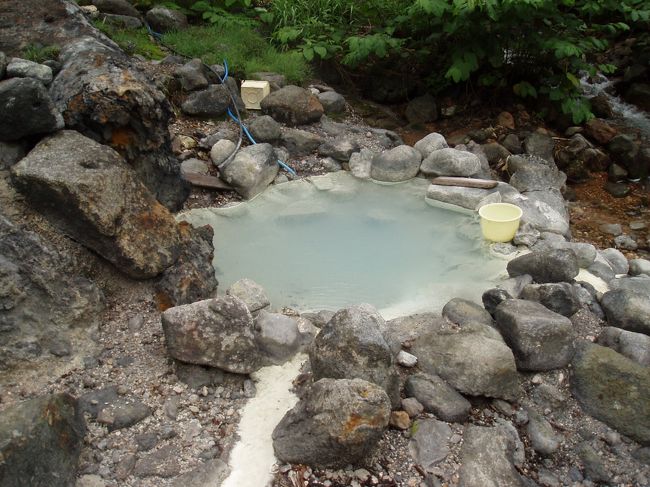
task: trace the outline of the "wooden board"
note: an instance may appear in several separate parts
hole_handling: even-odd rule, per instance
[[[195,186],[212,189],[221,190],[232,190],[233,188],[219,178],[213,176],[200,174],[196,173],[184,173],[182,178],[190,183]]]
[[[432,179],[431,183],[435,185],[452,186],[457,186],[473,188],[488,189],[495,188],[498,184],[498,182],[493,180],[478,179],[461,177],[439,177]]]

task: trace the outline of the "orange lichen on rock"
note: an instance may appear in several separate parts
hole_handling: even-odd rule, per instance
[[[132,130],[127,127],[119,127],[113,129],[111,133],[111,144],[114,148],[118,149],[122,148],[124,149],[129,147],[134,144],[136,138]]]

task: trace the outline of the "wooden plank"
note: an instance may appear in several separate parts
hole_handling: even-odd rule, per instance
[[[233,188],[222,180],[217,177],[195,173],[185,173],[181,176],[188,182],[195,186],[211,189],[222,190],[232,190]]]
[[[457,186],[473,188],[488,189],[494,188],[498,185],[498,181],[491,180],[460,177],[436,177],[430,182],[435,185],[452,186]]]

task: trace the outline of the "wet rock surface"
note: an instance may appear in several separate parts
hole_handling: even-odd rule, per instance
[[[14,141],[27,136],[50,133],[63,128],[63,118],[54,104],[46,89],[40,81],[30,78],[12,78],[0,82],[0,110],[3,114],[0,124],[0,141]]]
[[[300,125],[304,125],[319,121],[324,112],[323,105],[319,102],[318,98],[303,88],[291,85],[289,85],[268,95],[261,103],[262,112],[272,117],[276,120],[293,126]]]
[[[452,422],[464,422],[468,417],[471,406],[469,402],[461,395],[448,385],[438,376],[426,374],[418,374],[408,378],[405,384],[405,394],[408,397],[414,397],[423,406],[426,411],[434,414],[443,421]]]
[[[575,336],[571,321],[567,318],[550,310],[538,303],[521,299],[510,299],[503,302],[496,308],[495,315],[496,326],[504,337],[507,344],[512,348],[519,370],[547,370],[566,366],[572,358],[574,350],[573,343]]]
[[[249,311],[241,300],[232,296],[225,296],[167,309],[162,316],[162,323],[169,354],[176,359],[186,362],[213,366],[230,372],[246,374],[259,369],[259,351],[254,335],[254,323]]]
[[[545,251],[533,252],[516,258],[508,262],[507,269],[510,276],[514,277],[526,274],[530,275],[536,283],[563,282],[568,282],[578,275],[579,269],[577,258],[574,252],[569,250],[547,250]]]
[[[385,326],[383,318],[369,304],[345,308],[337,312],[321,330],[309,349],[310,362],[315,381],[323,378],[344,379],[363,379],[376,384],[386,391],[393,405],[399,405],[399,381],[392,351],[382,334],[382,330]]]
[[[0,213],[0,314],[0,328],[3,337],[0,343],[0,369],[9,369],[23,365],[48,354],[77,355],[76,347],[71,344],[79,339],[79,349],[84,342],[92,343],[89,336],[98,325],[98,314],[103,310],[104,300],[102,293],[94,283],[87,279],[68,273],[69,260],[47,245],[38,235],[20,228]]]
[[[590,414],[623,433],[645,445],[650,444],[650,400],[648,396],[650,389],[650,377],[648,369],[612,350],[598,345],[582,343],[578,348],[573,363],[572,389],[581,406]]]
[[[284,416],[273,432],[273,445],[276,455],[283,461],[329,467],[340,467],[352,462],[356,462],[366,457],[376,446],[378,441],[388,424],[390,412],[390,402],[388,396],[380,387],[360,379],[321,379],[313,384],[296,406]]]
[[[0,480],[3,486],[14,487],[29,485],[49,485],[55,487],[67,487],[74,484],[85,430],[83,419],[78,411],[75,399],[65,394],[43,396],[29,400],[4,410],[0,418],[0,451],[3,460],[0,466]]]
[[[214,255],[213,237],[214,233],[213,229],[208,225],[196,228],[182,221],[179,225],[180,241],[180,252],[178,260],[163,272],[156,286],[156,297],[160,308],[166,308],[191,303],[212,297],[216,294],[218,284],[212,262]]]
[[[420,168],[421,157],[418,151],[409,146],[402,145],[374,156],[371,166],[370,173],[370,177],[379,181],[394,182],[406,181],[416,176]]]
[[[265,189],[274,179],[279,172],[275,151],[271,145],[263,143],[247,147],[237,152],[233,160],[220,170],[224,180],[230,184],[246,199],[250,199]]]
[[[422,335],[415,340],[412,351],[418,358],[421,369],[430,374],[438,375],[451,386],[463,394],[513,399],[519,394],[515,360],[511,350],[505,345],[497,331],[484,325],[474,325],[455,330],[443,330]]]
[[[30,201],[64,232],[98,253],[134,278],[149,278],[159,274],[178,260],[180,239],[176,222],[166,208],[157,202],[118,153],[109,147],[101,145],[74,131],[63,131],[40,142],[28,155],[11,169],[17,187],[26,194]]]
[[[180,179],[180,166],[171,151],[171,141],[167,127],[172,115],[171,106],[165,97],[122,52],[93,38],[83,38],[69,43],[60,54],[62,69],[52,84],[50,93],[57,107],[62,113],[67,128],[73,129],[92,139],[106,144],[117,150],[135,170],[141,180],[162,204],[173,210],[179,209],[189,192],[189,187]]]

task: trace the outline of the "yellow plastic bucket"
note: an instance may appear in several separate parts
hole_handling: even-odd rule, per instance
[[[482,232],[485,239],[496,242],[508,242],[512,240],[518,230],[522,214],[522,210],[518,206],[507,203],[491,203],[483,206],[478,210]]]

